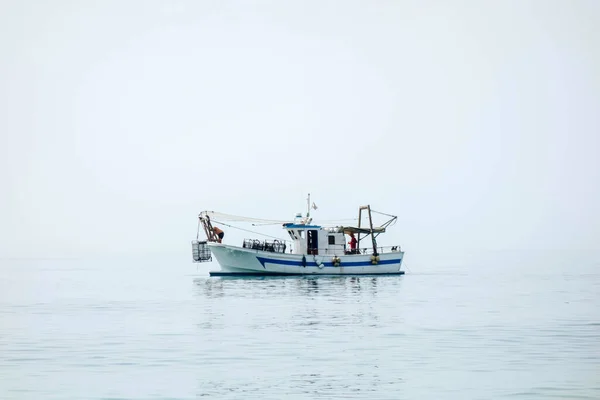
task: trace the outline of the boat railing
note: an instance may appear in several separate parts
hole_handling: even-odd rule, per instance
[[[364,255],[373,254],[373,247],[365,247],[363,248],[358,248],[353,251],[347,248],[343,252],[344,255]],[[322,255],[340,255],[340,249],[334,249],[327,248],[323,249],[316,249],[307,251],[309,254]],[[380,246],[376,248],[378,254],[397,252],[401,252],[401,246]]]
[[[275,240],[270,241],[266,240],[262,241],[255,239],[244,239],[243,244],[243,248],[264,251],[279,253],[285,253],[287,246],[285,241]]]

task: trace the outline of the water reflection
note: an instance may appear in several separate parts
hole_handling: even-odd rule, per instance
[[[381,334],[394,329],[391,322],[398,312],[394,303],[402,278],[398,277],[349,276],[345,277],[301,277],[221,278],[196,278],[194,288],[197,297],[196,334],[207,347],[202,352],[203,373],[198,378],[198,396],[218,396],[228,398],[261,398],[255,394],[285,392],[288,396],[349,398],[358,393],[376,392],[387,385],[396,388],[400,380],[395,377],[381,378],[379,367],[386,362],[383,347],[387,350],[397,348],[396,337]],[[376,337],[391,341],[380,348],[371,341]],[[355,361],[360,356],[360,368]]]
[[[218,298],[226,296],[243,297],[250,295],[256,297],[279,295],[329,296],[341,293],[348,290],[356,294],[363,293],[376,296],[381,287],[385,290],[398,288],[402,280],[402,277],[359,277],[355,276],[337,277],[292,276],[292,277],[216,277],[197,278],[193,281],[196,295],[208,298]]]
[[[318,293],[319,289],[318,283],[317,279],[306,279],[307,285],[306,289],[308,293]],[[301,282],[303,281],[298,281]]]
[[[194,279],[194,283],[197,287],[197,293],[201,293],[204,296],[210,298],[216,298],[223,297],[225,294],[223,287],[223,280],[202,279],[198,279]]]
[[[263,399],[268,398],[281,398],[276,393],[284,393],[288,396],[303,398],[355,398],[359,396],[368,398],[378,393],[377,398],[388,399],[398,399],[398,392],[404,384],[404,379],[398,376],[388,375],[381,376],[378,365],[361,365],[367,372],[350,372],[343,366],[328,365],[332,369],[328,372],[310,372],[308,366],[300,366],[290,372],[289,376],[285,379],[273,382],[265,379],[251,379],[244,377],[240,379],[231,379],[223,377],[212,380],[199,379],[198,397],[208,397],[216,395],[226,398],[237,399],[241,394],[245,398]],[[340,369],[345,370],[345,374],[335,373]]]

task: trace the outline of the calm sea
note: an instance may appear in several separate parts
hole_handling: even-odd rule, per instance
[[[211,264],[196,265],[184,260],[3,260],[0,264],[0,399],[315,399],[319,398],[406,399],[600,399],[600,258],[593,255],[585,257],[557,256],[532,257],[497,253],[455,262],[409,263],[407,275],[400,277],[371,277],[228,279],[207,277]]]

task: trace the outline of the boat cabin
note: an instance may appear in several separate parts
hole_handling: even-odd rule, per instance
[[[325,227],[317,225],[308,225],[300,223],[288,223],[283,225],[284,229],[288,232],[293,244],[293,254],[330,255],[336,255],[349,254],[346,244],[347,239],[345,235],[355,234],[360,244],[361,235],[367,236],[374,234],[376,236],[381,233],[385,232],[385,227],[379,227],[371,229],[367,228],[342,226],[336,227]],[[373,237],[373,245],[376,249],[376,241]]]
[[[346,246],[346,241],[343,230],[336,228],[327,228],[317,225],[309,225],[292,223],[288,223],[283,225],[287,231],[293,243],[293,254],[309,254],[313,255],[324,254],[344,254]]]

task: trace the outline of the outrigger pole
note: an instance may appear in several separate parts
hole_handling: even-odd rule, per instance
[[[373,226],[370,205],[366,205],[368,206],[360,206],[359,209],[358,228],[361,228],[362,216],[362,212],[363,210],[367,210],[368,214],[370,230],[371,238],[372,236],[373,255],[377,256],[377,246],[376,242],[375,237],[373,234]],[[360,248],[360,232],[358,232],[357,244],[357,248]]]
[[[397,219],[397,217],[392,215],[384,214],[392,218],[381,226],[377,231],[377,235],[375,230],[373,227],[372,215],[370,205],[365,206],[359,206],[358,229],[357,248],[360,248],[360,242],[362,215],[362,210],[367,210],[369,222],[369,233],[365,233],[366,236],[371,235],[373,250],[373,255],[378,256],[377,247],[376,236],[383,232],[391,223]]]

